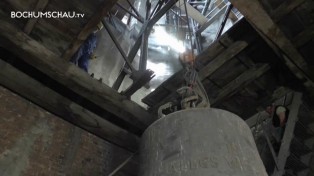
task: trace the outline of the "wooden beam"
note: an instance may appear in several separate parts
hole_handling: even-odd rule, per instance
[[[272,176],[279,176],[283,175],[285,171],[285,167],[287,159],[290,154],[290,145],[292,140],[294,136],[294,132],[296,121],[297,123],[299,113],[299,109],[302,103],[302,95],[303,94],[295,92],[294,95],[293,100],[291,105],[287,123],[286,124],[285,130],[281,144],[279,152],[277,159],[278,165],[278,170],[275,170]]]
[[[30,34],[38,20],[40,19],[37,18],[31,18],[33,19],[29,19],[26,24],[24,28],[24,32],[27,34]],[[43,11],[48,4],[49,0],[38,0],[38,1],[34,10],[32,11],[39,12]]]
[[[202,51],[199,55],[196,56],[196,62],[202,65],[206,65],[206,64],[214,59],[221,53],[225,50],[225,48],[220,42],[220,40],[224,40],[222,39],[227,38],[227,35],[222,35],[219,40],[217,40],[213,43],[206,49]],[[201,69],[200,67],[199,69]]]
[[[251,24],[255,29],[264,39],[268,44],[276,53],[276,54],[284,59],[285,63],[295,76],[304,82],[304,86],[308,88],[309,90],[313,90],[314,86],[313,80],[314,74],[312,70],[308,66],[308,65],[302,56],[297,50],[291,42],[284,34],[267,13],[263,8],[261,4],[256,0],[249,0],[251,1],[243,0],[229,0],[244,16]]]
[[[293,41],[294,45],[298,48],[302,46],[314,38],[314,25],[312,25],[310,26],[296,36],[294,37]]]
[[[248,43],[244,41],[238,41],[236,42],[235,42],[223,52],[199,71],[199,76],[201,80],[203,80],[214,73],[217,70],[223,65],[227,62],[233,58],[248,46]]]
[[[92,133],[101,138],[119,146],[130,151],[135,152],[138,148],[139,138],[136,136],[112,124],[100,117],[68,99],[62,96],[24,73],[6,62],[0,58],[0,85],[1,85],[17,93],[45,109],[60,117],[69,122],[86,130],[91,133]]]
[[[306,1],[307,0],[285,0],[279,7],[271,12],[270,13],[270,14],[272,18],[275,22],[279,22],[282,18],[291,12],[296,8]]]
[[[92,78],[88,74],[69,62],[61,59],[56,55],[20,30],[15,26],[3,20],[0,20],[0,43],[5,45],[4,47],[16,55],[25,62],[34,67],[51,78],[55,80],[62,85],[66,87],[107,111],[115,115],[120,119],[137,128],[143,130],[155,120],[155,117],[150,114],[144,109],[137,104],[129,100],[108,86],[103,84]]]
[[[118,0],[111,0],[107,1],[103,1],[103,2],[99,9],[91,18],[78,35],[76,39],[74,39],[74,40],[70,46],[65,52],[62,57],[65,60],[69,61],[73,55],[78,49],[81,45],[87,38],[96,28],[97,24],[104,18],[114,5],[117,1]]]
[[[234,94],[243,87],[248,84],[262,75],[270,69],[270,67],[268,64],[264,64],[264,65],[254,68],[252,68],[247,71],[243,73],[235,79],[226,85],[223,90],[221,90],[215,98],[210,100],[210,102],[213,106],[214,105],[223,100],[227,97],[229,97]]]

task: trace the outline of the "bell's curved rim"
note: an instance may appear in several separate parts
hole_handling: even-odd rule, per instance
[[[142,135],[143,136],[146,132],[147,131],[152,127],[156,125],[158,123],[163,120],[166,120],[163,118],[172,118],[168,116],[176,114],[179,113],[181,113],[187,111],[203,110],[217,110],[226,112],[231,114],[235,117],[236,117],[241,120],[246,124],[244,120],[242,118],[235,114],[229,111],[221,109],[209,107],[205,107],[207,108],[195,108],[180,110],[169,114],[164,117],[160,118],[152,123],[148,128],[146,128]]]

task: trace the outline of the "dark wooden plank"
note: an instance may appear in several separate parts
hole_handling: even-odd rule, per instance
[[[31,20],[30,18],[24,28],[24,32],[27,34],[30,34],[31,32],[38,20],[38,18],[32,18]],[[43,11],[47,5],[49,1],[50,0],[38,0],[38,1],[34,10],[32,11],[38,12]]]
[[[308,88],[309,90],[313,90],[314,86],[313,80],[314,78],[314,74],[312,70],[308,66],[308,65],[302,56],[287,37],[284,34],[271,18],[263,8],[261,4],[256,0],[252,0],[248,1],[244,0],[229,0],[244,16],[261,36],[276,53],[278,55],[284,59],[285,63],[295,76],[304,82],[304,86]]]
[[[296,36],[294,37],[293,41],[294,45],[298,48],[302,46],[314,38],[314,24],[310,26]]]
[[[70,41],[73,40],[73,37],[64,32],[57,29],[55,24],[51,23],[49,19],[49,21],[44,19],[39,19],[33,29],[31,34],[29,36],[37,41],[48,49],[50,50],[59,56],[61,56],[63,52],[67,49],[70,44]]]
[[[15,10],[16,11],[29,11],[33,10],[35,3],[36,5],[37,0],[21,0],[23,1],[19,0],[4,0],[7,1]]]
[[[285,167],[286,161],[290,153],[289,148],[290,150],[290,145],[294,135],[294,131],[295,125],[298,119],[299,110],[300,106],[302,103],[302,94],[297,92],[295,92],[293,96],[293,100],[289,110],[290,110],[287,123],[286,122],[286,126],[284,134],[278,156],[277,160],[278,164],[278,170],[274,170],[276,171],[271,175],[274,176],[279,176],[283,175],[285,171]]]
[[[216,41],[198,55],[196,57],[196,62],[200,64],[206,64],[212,60],[219,54],[223,51],[224,51],[225,47],[220,44],[219,40],[216,40]],[[223,38],[227,35],[224,35],[220,38]],[[197,66],[198,68],[198,65]]]
[[[9,89],[15,92],[28,99],[36,104],[69,122],[86,130],[96,135],[101,138],[117,145],[123,148],[133,152],[137,151],[138,146],[139,138],[136,136],[110,123],[102,118],[55,92],[39,82],[22,72],[17,69],[11,65],[0,59],[0,84]]]
[[[244,41],[237,41],[235,42],[223,52],[199,71],[199,76],[201,80],[203,80],[214,73],[215,71],[227,62],[234,57],[244,49],[248,46],[248,43]]]
[[[242,74],[225,86],[223,90],[220,91],[216,97],[210,100],[210,102],[213,106],[214,105],[223,100],[227,97],[232,95],[236,93],[239,89],[248,84],[265,73],[265,72],[269,70],[270,66],[266,64],[263,65],[255,68],[252,68]]]
[[[14,53],[21,59],[64,86],[68,88],[107,111],[115,115],[122,120],[142,130],[146,129],[147,126],[153,122],[155,118],[144,109],[137,104],[129,100],[111,88],[91,78],[88,74],[69,62],[61,59],[52,52],[35,41],[13,25],[3,20],[0,20],[0,44],[4,44],[6,49]]]
[[[280,21],[282,18],[291,12],[296,8],[306,1],[307,0],[285,0],[278,8],[274,10],[270,13],[273,20],[276,22]]]
[[[97,24],[104,18],[113,6],[117,1],[118,0],[109,0],[109,3],[108,1],[104,1],[97,12],[93,15],[87,24],[86,24],[77,37],[72,43],[72,44],[65,52],[62,57],[63,59],[68,61],[81,45],[87,38],[96,28]]]

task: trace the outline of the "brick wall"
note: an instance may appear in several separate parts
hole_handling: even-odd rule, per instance
[[[105,176],[130,155],[129,153],[83,130],[78,128],[67,122],[59,118],[0,86],[0,176],[60,176],[64,175],[75,176]],[[119,175],[125,175],[120,173]]]

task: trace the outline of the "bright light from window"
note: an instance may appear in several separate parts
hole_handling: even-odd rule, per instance
[[[125,24],[127,24],[128,18],[130,18],[126,15],[122,18],[122,22]]]
[[[162,62],[160,63],[156,63],[150,62],[148,59],[147,64],[147,69],[151,69],[155,73],[155,77],[163,77],[169,75],[173,74],[172,73],[170,70],[169,64],[168,66],[167,64]]]
[[[160,27],[155,27],[155,31],[152,35],[152,38],[153,36],[155,40],[153,41],[157,44],[165,46],[169,46],[169,47],[177,52],[181,53],[185,52],[185,48],[183,42],[179,40],[173,36],[168,34],[165,30],[164,28]]]

